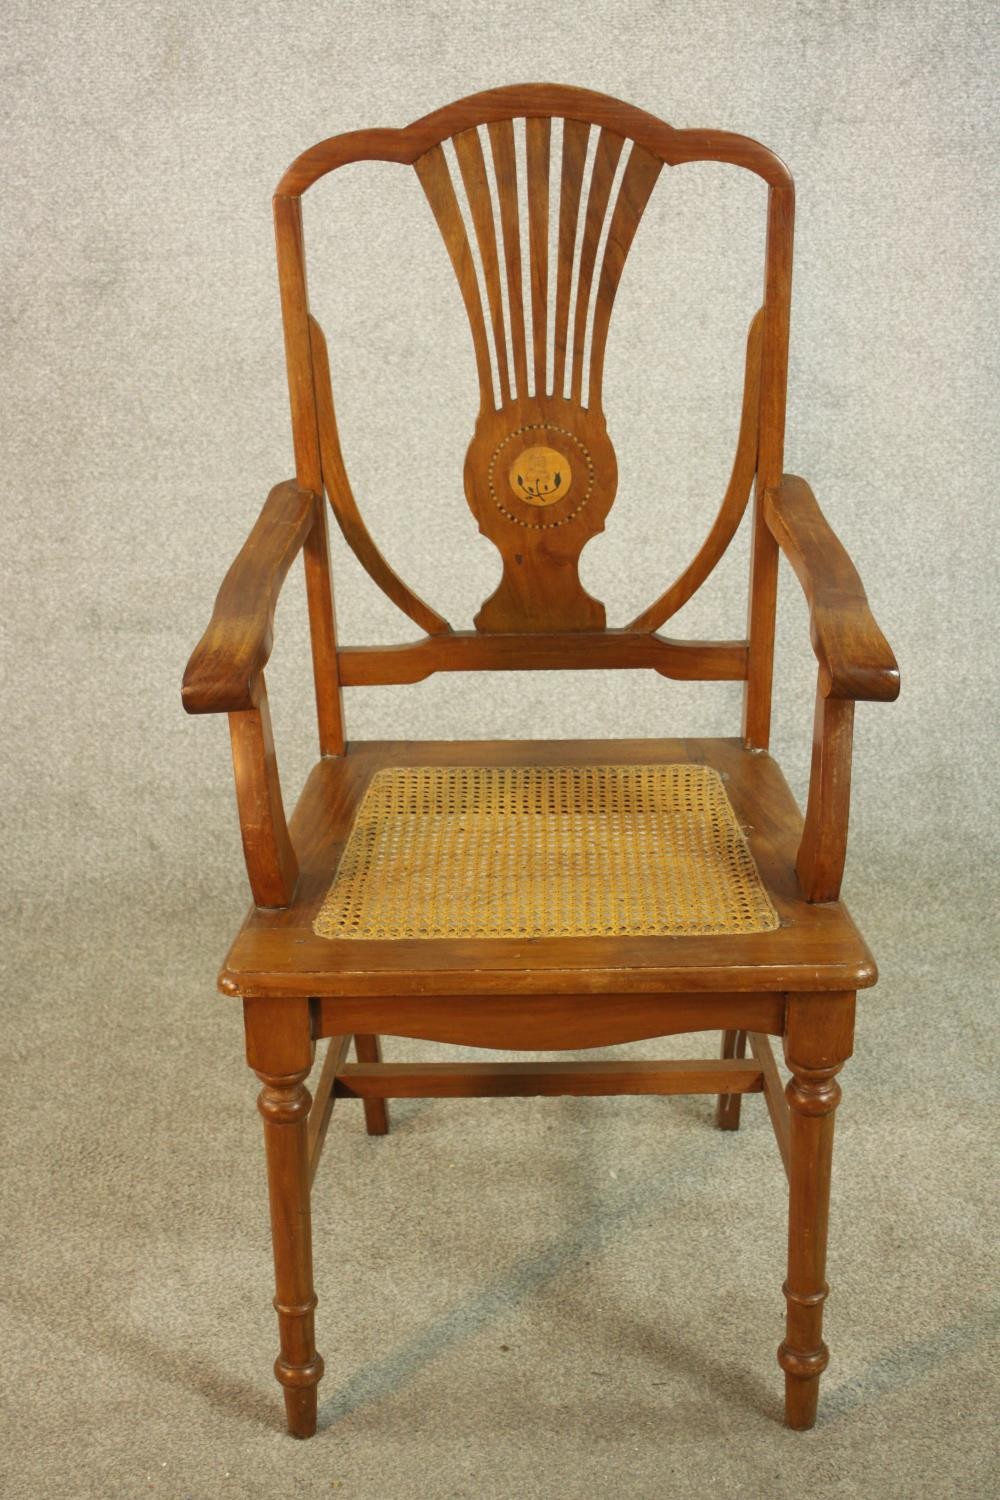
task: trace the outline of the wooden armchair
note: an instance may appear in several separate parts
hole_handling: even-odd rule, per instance
[[[307,150],[286,172],[273,199],[297,474],[274,489],[221,587],[211,621],[188,666],[182,696],[188,712],[229,714],[240,823],[254,905],[223,966],[219,988],[243,999],[248,1061],[261,1079],[280,1334],[277,1370],[292,1434],[311,1435],[323,1365],[315,1346],[309,1192],[335,1100],[362,1099],[369,1133],[385,1134],[390,1097],[716,1093],[720,1128],[737,1128],[742,1094],[762,1092],[789,1180],[787,1331],[779,1350],[789,1426],[810,1427],[828,1354],[821,1333],[836,1076],[852,1048],[855,991],[876,983],[876,966],[838,897],[846,849],[854,701],[895,699],[899,673],[854,569],[803,480],[782,475],[794,187],[783,163],[754,140],[714,131],[676,130],[639,110],[590,91],[534,84],[478,93],[408,126],[343,134]],[[465,497],[479,527],[503,556],[502,580],[469,629],[455,629],[407,586],[380,555],[355,502],[340,453],[324,336],[308,309],[300,196],[324,174],[361,159],[412,165],[448,248],[471,328],[481,395],[465,468]],[[702,548],[675,583],[626,627],[612,627],[578,578],[580,550],[605,524],[617,487],[616,457],[602,411],[602,372],[613,302],[630,245],[662,167],[704,160],[734,163],[769,185],[764,303],[749,325],[742,418],[731,480]],[[744,682],[743,733],[721,740],[430,742],[345,742],[341,687],[415,682],[437,671],[645,668],[669,677]],[[264,685],[277,594],[298,552],[304,553],[321,755],[286,825]],[[788,556],[808,599],[818,678],[811,778],[804,822],[768,748],[778,549]],[[709,1029],[723,1032],[721,1058],[699,1062],[382,1063],[382,1034],[497,1049],[581,1049]],[[335,635],[324,493],[361,566],[423,634],[390,647],[340,646]],[[755,489],[747,639],[685,642],[659,633],[720,561]],[[330,1039],[312,1098],[306,1087],[319,1041]],[[781,1037],[791,1081],[783,1087],[770,1037]],[[558,257],[549,265],[549,218],[558,232]],[[520,222],[518,183],[526,186],[527,226]]]

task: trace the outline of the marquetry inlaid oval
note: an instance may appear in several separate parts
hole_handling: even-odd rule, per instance
[[[531,446],[517,455],[511,464],[508,475],[511,490],[517,498],[532,506],[547,507],[567,497],[572,481],[572,470],[568,458],[562,453],[548,446]]]
[[[594,486],[595,470],[592,456],[582,441],[567,428],[550,423],[536,422],[522,425],[506,435],[493,451],[488,466],[488,485],[490,497],[499,512],[509,521],[531,530],[550,530],[568,524],[589,501]],[[520,513],[518,504],[512,507],[504,492],[500,477],[505,471],[508,478],[507,494],[515,496],[521,507],[531,507]],[[532,519],[532,511],[551,511],[547,520]],[[571,484],[573,488],[572,502],[566,507],[562,502],[568,501]],[[573,463],[567,456],[567,451],[574,451]],[[574,483],[574,462],[578,470]],[[559,441],[559,449],[551,445]]]

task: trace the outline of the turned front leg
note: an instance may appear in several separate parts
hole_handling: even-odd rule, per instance
[[[841,1091],[835,1076],[850,1053],[853,1035],[854,995],[790,995],[784,1042],[786,1060],[793,1073],[785,1092],[789,1107],[789,1214],[787,1278],[783,1288],[787,1303],[786,1335],[778,1351],[778,1361],[785,1373],[785,1410],[787,1426],[796,1429],[809,1429],[816,1421],[820,1377],[829,1362],[829,1352],[822,1338],[823,1305],[829,1290],[825,1278],[834,1121]]]
[[[825,1272],[834,1116],[841,1092],[833,1075],[837,1070],[797,1070],[785,1091],[790,1108],[790,1175],[788,1273],[783,1289],[787,1302],[786,1335],[777,1355],[786,1377],[786,1422],[791,1428],[811,1428],[816,1418],[820,1375],[827,1366],[830,1354],[822,1338],[823,1304],[828,1293]]]
[[[263,1085],[257,1100],[264,1123],[276,1293],[274,1300],[279,1322],[280,1352],[273,1369],[284,1390],[288,1429],[294,1436],[309,1437],[315,1432],[317,1416],[317,1385],[323,1373],[323,1361],[317,1353],[314,1340],[314,1311],[317,1301],[313,1286],[307,1126],[311,1097],[304,1085],[307,1072],[281,1077],[257,1073]]]
[[[278,1315],[280,1351],[273,1370],[284,1391],[288,1430],[294,1437],[309,1437],[315,1432],[317,1416],[317,1385],[323,1373],[323,1361],[317,1353],[314,1340],[314,1311],[317,1301],[313,1285],[308,1126],[311,1097],[305,1083],[312,1066],[314,1050],[307,1001],[285,997],[271,999],[248,997],[244,1002],[248,1060],[263,1085],[257,1101],[264,1127],[276,1292],[274,1305]]]

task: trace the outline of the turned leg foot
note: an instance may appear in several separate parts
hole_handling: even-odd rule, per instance
[[[257,1102],[264,1124],[276,1289],[274,1304],[278,1316],[280,1351],[274,1367],[275,1376],[284,1388],[288,1432],[303,1439],[315,1433],[317,1412],[317,1385],[323,1373],[323,1362],[316,1351],[314,1339],[314,1311],[317,1301],[313,1287],[307,1124],[311,1098],[304,1084],[308,1071],[285,1076],[257,1073],[263,1085]]]
[[[829,1290],[825,1278],[834,1123],[841,1092],[836,1076],[850,1051],[853,1032],[853,995],[792,997],[801,1002],[789,1011],[791,1021],[785,1037],[785,1056],[793,1074],[785,1091],[789,1109],[789,1200],[788,1273],[783,1289],[787,1305],[786,1335],[778,1350],[778,1361],[785,1374],[785,1417],[788,1427],[801,1430],[811,1428],[816,1420],[820,1378],[830,1358],[822,1336],[823,1307]]]
[[[738,1130],[740,1123],[741,1102],[742,1094],[720,1094],[717,1101],[716,1114],[716,1124],[719,1129],[728,1130]],[[745,1057],[747,1041],[746,1032],[738,1030],[726,1030],[722,1035],[721,1057],[725,1059]]]
[[[366,1099],[363,1103],[367,1134],[372,1135],[384,1135],[388,1133],[389,1125],[387,1102],[381,1099]],[[378,1035],[360,1034],[355,1036],[355,1051],[358,1063],[380,1063],[382,1059],[380,1041]]]
[[[284,1391],[287,1430],[290,1435],[302,1439],[309,1438],[315,1434],[317,1423],[317,1384],[313,1384],[301,1387],[290,1387],[286,1385]],[[320,1374],[322,1374],[322,1361],[318,1361]]]

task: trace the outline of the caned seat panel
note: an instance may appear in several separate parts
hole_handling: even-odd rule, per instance
[[[349,745],[346,757],[321,760],[308,779],[291,824],[301,867],[294,903],[285,909],[252,911],[226,961],[219,983],[226,992],[377,996],[414,995],[700,993],[791,990],[851,990],[873,984],[877,975],[869,953],[841,903],[811,905],[804,901],[793,869],[802,819],[777,764],[769,755],[748,752],[738,739],[692,740],[449,742],[361,742]],[[601,767],[692,767],[717,772],[764,892],[761,910],[773,910],[773,924],[763,930],[719,933],[603,933],[569,936],[331,938],[317,934],[315,924],[338,871],[365,796],[378,772],[427,768]]]
[[[313,925],[316,934],[334,941],[416,938],[513,938],[717,935],[769,931],[779,924],[717,771],[704,765],[614,764],[589,765],[389,767],[375,773],[362,799],[335,877]]]

